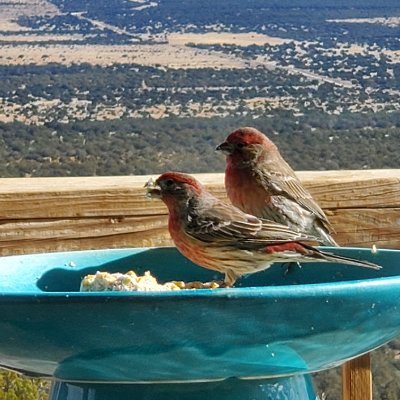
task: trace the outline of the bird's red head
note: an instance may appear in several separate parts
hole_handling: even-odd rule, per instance
[[[263,144],[267,139],[265,135],[256,129],[251,127],[243,127],[245,128],[240,128],[234,131],[227,136],[226,142],[234,144],[241,144],[245,145],[258,144]]]
[[[216,149],[229,156],[236,156],[239,158],[247,159],[251,158],[251,155],[255,153],[259,153],[259,149],[267,150],[276,149],[276,146],[262,133],[256,129],[251,127],[244,127],[236,130],[229,134],[225,141],[219,145]]]
[[[151,180],[147,182],[146,187],[148,196],[154,198],[160,198],[164,201],[168,201],[168,199],[178,199],[186,198],[192,195],[199,194],[203,191],[203,186],[193,177],[187,174],[176,172],[165,172],[154,181]]]

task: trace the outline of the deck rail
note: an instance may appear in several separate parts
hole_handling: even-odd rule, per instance
[[[143,186],[150,176],[115,176],[117,177],[0,178],[0,255],[24,254],[42,252],[125,247],[160,246],[172,245],[167,228],[167,211],[162,202],[145,198]],[[336,231],[335,238],[340,245],[400,249],[400,169],[394,170],[364,170],[299,172],[298,176],[324,210]],[[369,354],[348,362],[343,368],[343,400],[372,400],[372,383]],[[222,174],[196,174],[197,178],[217,197],[226,199]]]

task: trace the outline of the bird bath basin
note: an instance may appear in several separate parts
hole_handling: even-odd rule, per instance
[[[376,348],[400,334],[400,250],[380,250],[374,255],[370,249],[334,248],[328,250],[350,257],[372,261],[384,267],[379,271],[338,264],[308,264],[290,269],[278,264],[268,270],[242,278],[233,289],[207,289],[167,292],[103,292],[79,293],[81,277],[98,271],[126,272],[132,269],[140,273],[149,270],[160,282],[169,280],[204,281],[221,278],[216,273],[198,267],[184,258],[173,248],[126,249],[67,252],[5,257],[0,258],[0,365],[29,375],[51,377],[54,381],[50,396],[51,400],[196,399],[316,399],[308,373],[339,365],[349,359]]]

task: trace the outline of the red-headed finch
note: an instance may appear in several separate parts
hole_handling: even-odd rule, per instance
[[[221,201],[208,192],[196,179],[186,174],[175,172],[165,172],[155,181],[151,180],[146,184],[148,197],[161,199],[167,206],[169,213],[168,227],[171,236],[178,250],[191,261],[202,267],[224,273],[226,286],[232,286],[241,275],[252,273],[266,269],[274,262],[332,262],[349,264],[377,269],[381,268],[372,263],[352,259],[323,252],[308,245],[299,242],[298,240],[316,240],[314,238],[292,230],[288,227],[271,221],[263,220],[243,212],[237,208]]]
[[[232,204],[247,213],[286,225],[293,229],[316,237],[319,242],[325,245],[339,246],[331,236],[333,229],[326,216],[320,207],[313,199],[311,195],[303,186],[293,170],[283,158],[276,145],[257,129],[249,127],[244,127],[234,131],[215,149],[223,152],[226,156],[225,185],[227,194]]]

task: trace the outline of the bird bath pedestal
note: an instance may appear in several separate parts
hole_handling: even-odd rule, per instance
[[[125,272],[132,269],[140,273],[149,270],[160,280],[205,281],[218,278],[213,272],[197,267],[184,258],[173,248],[135,248],[26,255],[0,258],[0,365],[30,375],[53,378],[51,400],[136,400],[258,399],[316,399],[309,373],[335,366],[381,345],[400,334],[400,251],[382,250],[374,254],[369,249],[337,248],[330,250],[346,256],[372,261],[384,267],[379,271],[338,264],[306,264],[289,270],[278,264],[268,270],[242,278],[234,289],[207,289],[166,292],[112,292],[82,293],[78,292],[82,276],[98,271]]]

